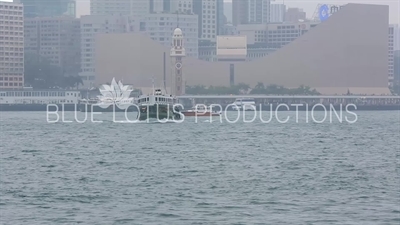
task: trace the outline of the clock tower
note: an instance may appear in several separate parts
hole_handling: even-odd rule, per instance
[[[182,68],[183,66],[183,59],[185,56],[185,51],[183,43],[183,34],[181,29],[177,27],[174,31],[172,41],[172,46],[170,54],[171,60],[172,66],[171,64],[172,76],[172,91],[173,95],[178,96],[185,94],[185,85]]]

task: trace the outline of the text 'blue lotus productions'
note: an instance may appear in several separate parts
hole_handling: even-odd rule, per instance
[[[324,20],[328,19],[329,15],[329,7],[326,5],[322,5],[319,10],[319,15],[320,21],[326,21]]]

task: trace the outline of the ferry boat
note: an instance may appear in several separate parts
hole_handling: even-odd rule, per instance
[[[130,112],[137,111],[137,109],[134,104],[135,103],[133,99],[124,99],[117,101],[116,102],[113,98],[105,97],[98,96],[97,98],[89,99],[83,99],[80,101],[79,108],[81,112]]]
[[[217,116],[221,115],[221,112],[219,111],[212,110],[210,106],[205,107],[202,105],[196,105],[196,106],[189,110],[185,111],[182,112],[183,115],[188,116]]]
[[[235,110],[239,110],[252,111],[256,109],[256,104],[254,99],[252,98],[239,98],[235,100],[232,107]]]
[[[138,120],[141,121],[157,120],[160,121],[176,121],[181,119],[181,114],[178,110],[174,110],[174,104],[177,103],[177,99],[171,95],[169,95],[162,93],[161,89],[153,89],[153,94],[147,95],[142,95],[138,98],[137,102],[139,107]]]
[[[78,109],[77,105],[78,105],[81,95],[80,91],[68,90],[42,90],[30,88],[25,88],[21,90],[0,90],[0,111],[59,111],[74,111]]]

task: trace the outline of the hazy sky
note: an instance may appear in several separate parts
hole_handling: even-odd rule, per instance
[[[354,3],[374,4],[389,5],[390,7],[390,23],[400,24],[400,18],[399,14],[400,10],[400,0],[354,0],[350,1],[346,0],[276,0],[272,0],[273,3],[280,3],[284,2],[288,7],[296,7],[303,8],[306,12],[308,17],[312,17],[316,8],[319,3],[332,4],[343,5],[341,4]],[[90,0],[77,0],[77,14],[78,16],[82,15],[86,15],[90,13]],[[232,0],[223,0],[229,2]],[[5,0],[8,1],[13,1],[11,0]]]

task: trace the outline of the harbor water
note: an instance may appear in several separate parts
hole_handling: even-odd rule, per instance
[[[68,122],[47,123],[46,112],[0,112],[0,224],[175,224],[351,224],[400,224],[400,111],[359,111],[355,120],[354,115],[346,114],[351,122],[334,120],[318,123],[300,113],[298,121],[291,119],[285,124],[273,119],[270,123],[263,123],[258,120],[246,123],[240,120],[232,124],[224,120],[210,123],[209,118],[188,118],[182,123],[148,123],[138,124],[115,122],[109,114],[96,115],[96,120],[102,122],[94,123],[89,120],[83,123],[74,122],[73,112],[66,112]],[[286,115],[295,116],[295,112],[282,112],[280,120],[284,120]],[[316,112],[316,117],[321,118],[321,112]]]

